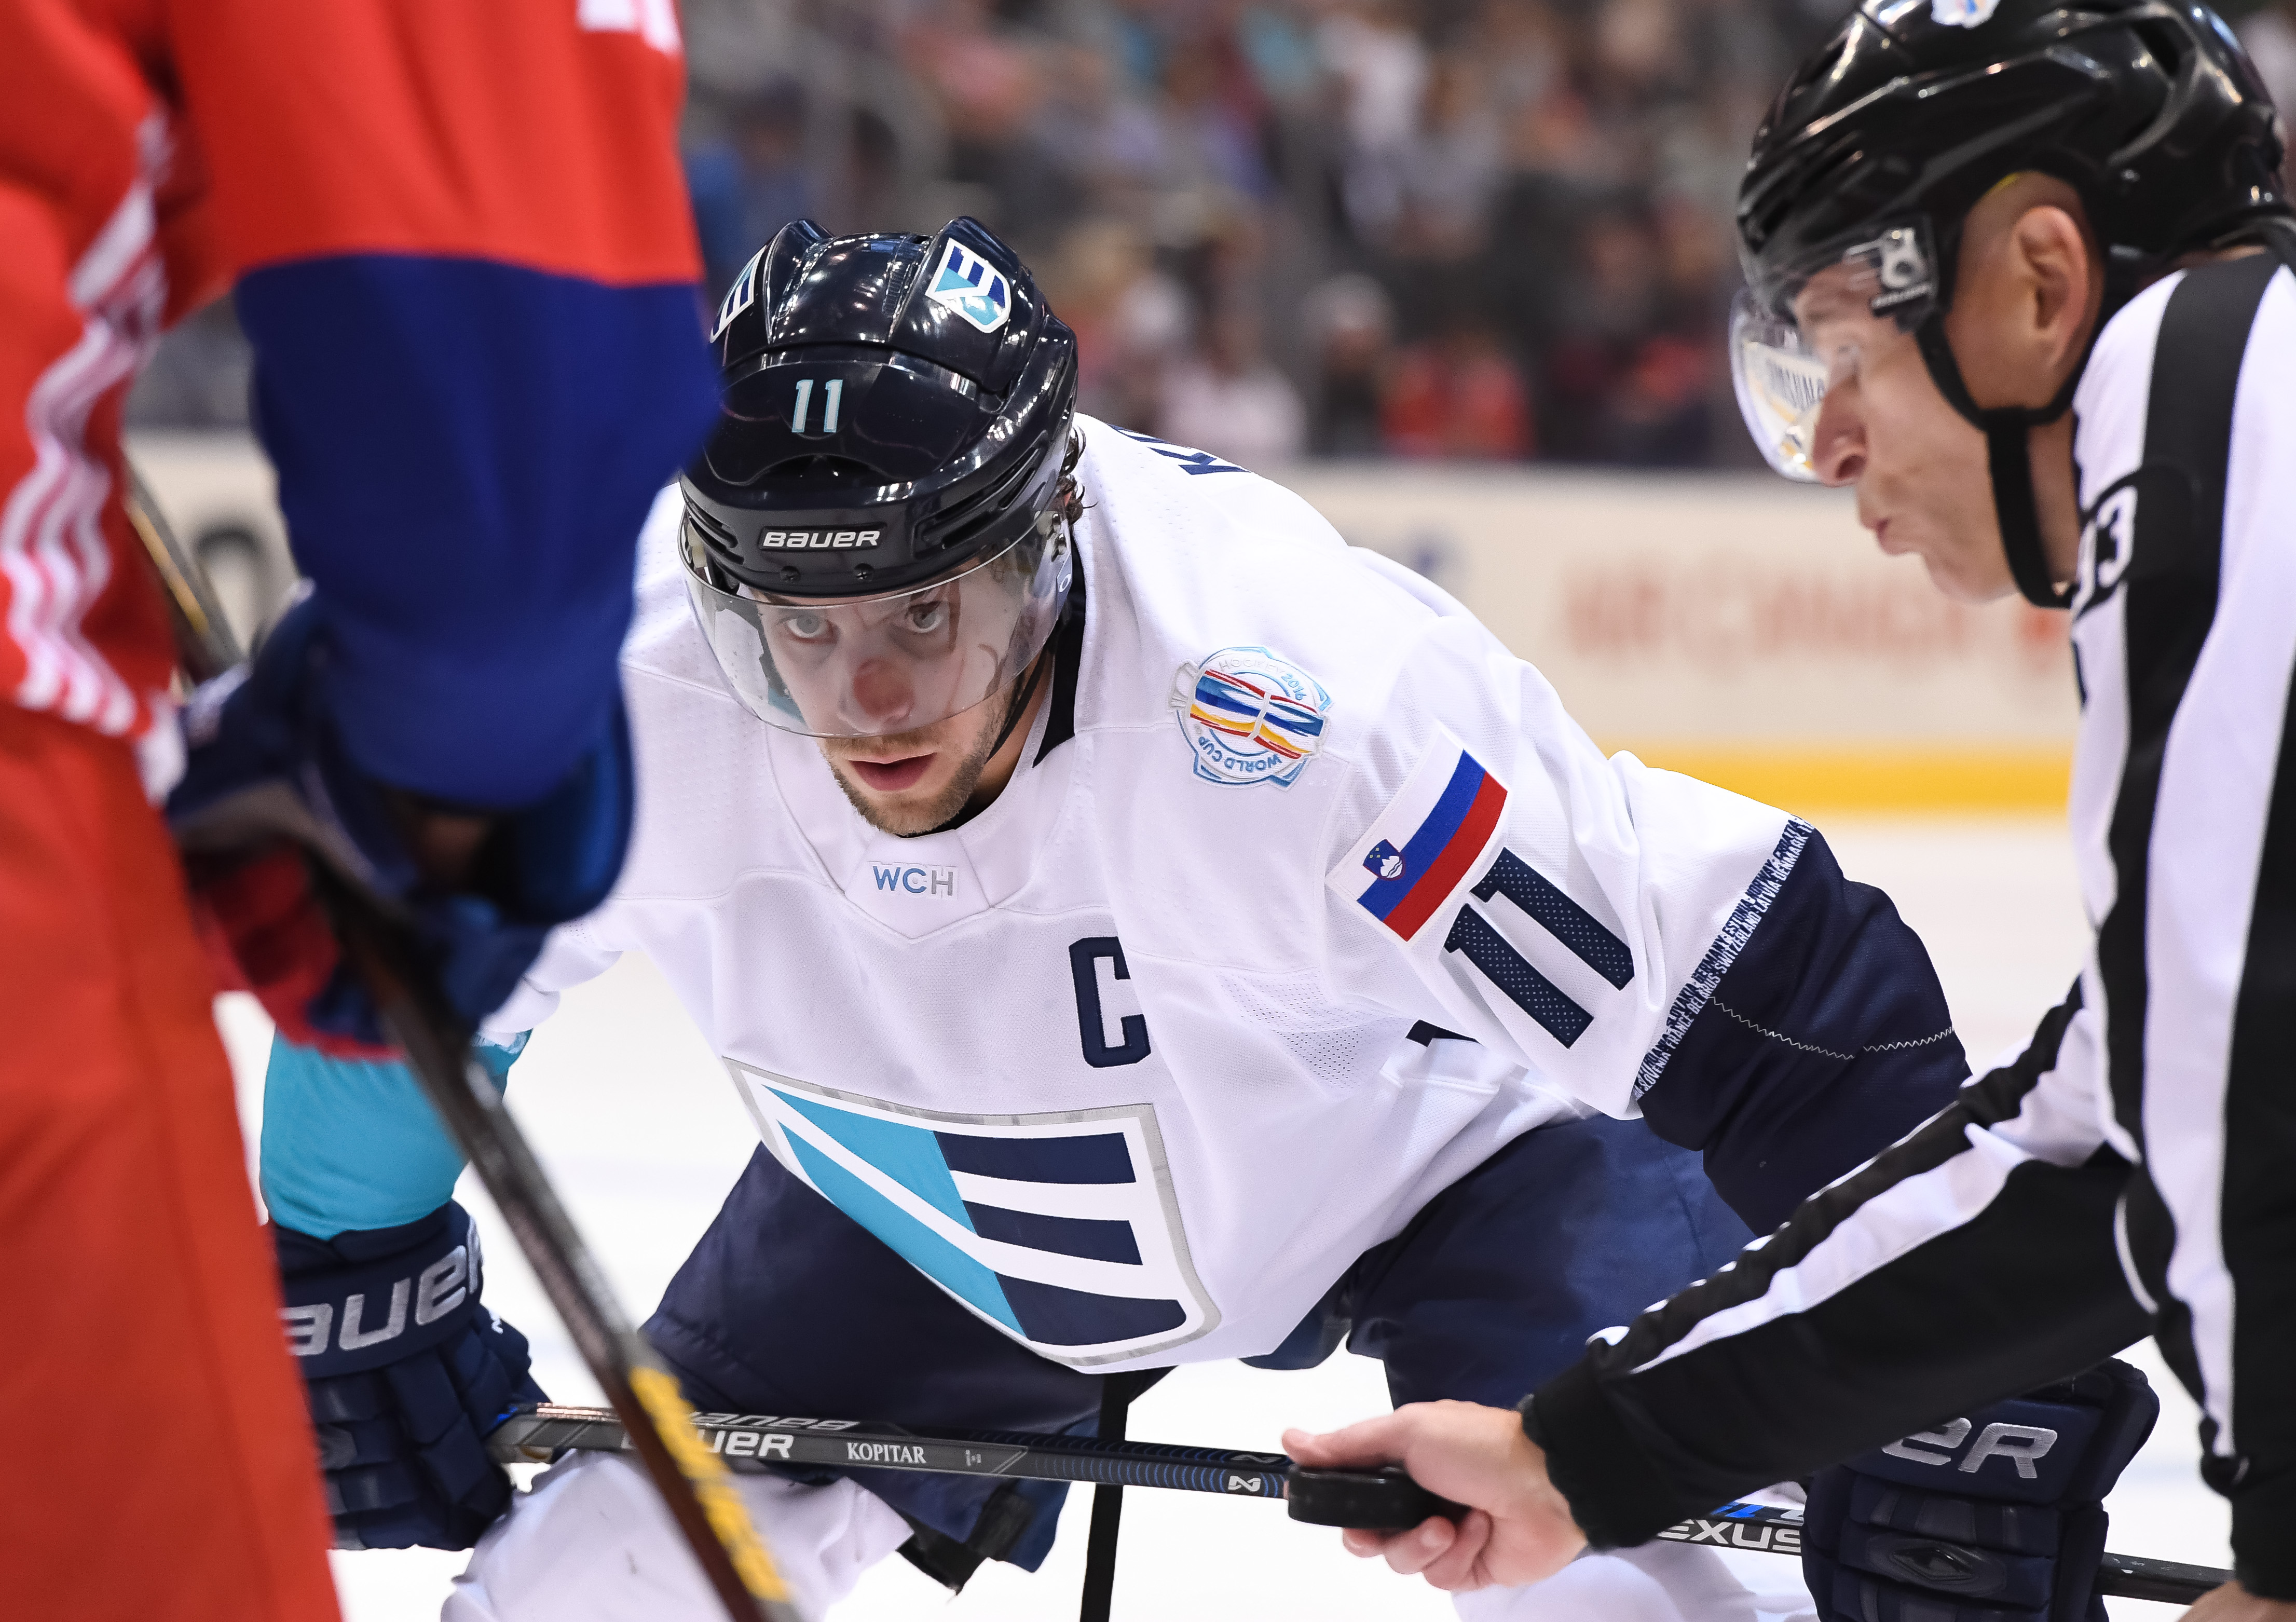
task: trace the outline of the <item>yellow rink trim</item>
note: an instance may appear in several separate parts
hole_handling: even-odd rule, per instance
[[[1718,746],[1709,744],[1623,744],[1648,765],[1680,772],[1797,814],[1860,812],[1885,813],[2062,812],[2067,803],[2071,750],[2039,746],[1947,747],[1915,745],[1857,748],[1826,746]]]

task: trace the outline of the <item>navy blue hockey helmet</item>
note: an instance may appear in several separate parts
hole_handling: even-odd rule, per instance
[[[816,735],[876,736],[930,725],[1006,688],[1044,647],[1069,586],[1070,558],[1061,489],[1077,394],[1076,344],[1015,254],[972,218],[958,218],[935,237],[882,234],[832,238],[809,220],[790,224],[749,263],[725,298],[716,324],[723,417],[702,453],[684,472],[684,553],[696,612],[737,695],[769,724]]]

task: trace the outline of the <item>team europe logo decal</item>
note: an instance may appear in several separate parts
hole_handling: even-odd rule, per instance
[[[986,261],[953,239],[948,241],[926,296],[947,307],[986,334],[993,332],[1004,324],[1011,314],[1012,296],[1006,278]]]
[[[1218,783],[1238,785],[1269,782],[1286,787],[1297,780],[1321,745],[1331,698],[1325,690],[1302,669],[1260,646],[1224,648],[1197,666],[1181,665],[1170,699],[1199,776]]]

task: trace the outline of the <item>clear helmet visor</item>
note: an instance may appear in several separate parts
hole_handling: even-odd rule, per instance
[[[697,621],[732,691],[751,713],[777,729],[814,737],[883,737],[917,730],[966,711],[1005,690],[1026,671],[1051,637],[1070,580],[1071,559],[1067,528],[1048,517],[1006,549],[955,574],[906,591],[872,597],[805,599],[780,596],[730,580],[712,565],[690,521],[681,533],[685,579]]]
[[[1816,462],[1816,437],[1822,405],[1830,389],[1855,373],[1862,357],[1909,331],[1932,307],[1935,293],[1927,225],[1915,220],[1832,250],[1796,276],[1774,278],[1767,297],[1742,289],[1733,302],[1728,348],[1736,397],[1748,431],[1773,469],[1791,479],[1815,483],[1823,477]]]
[[[1763,310],[1748,291],[1742,290],[1734,299],[1728,342],[1735,394],[1747,430],[1772,468],[1791,479],[1814,483],[1819,477],[1812,459],[1817,418],[1830,381],[1830,365],[1806,344],[1798,325]]]

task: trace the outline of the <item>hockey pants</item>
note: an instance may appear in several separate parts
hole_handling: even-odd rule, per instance
[[[1400,1234],[1359,1258],[1282,1347],[1252,1363],[1275,1369],[1312,1367],[1342,1343],[1382,1360],[1396,1402],[1447,1397],[1509,1404],[1578,1356],[1587,1338],[1729,1260],[1749,1236],[1709,1185],[1695,1155],[1663,1143],[1639,1123],[1597,1118],[1554,1123],[1524,1135],[1438,1195]],[[668,1292],[647,1331],[705,1409],[886,1420],[914,1428],[1088,1429],[1098,1412],[1102,1378],[1040,1357],[989,1328],[760,1150]],[[445,1612],[447,1622],[681,1622],[714,1614],[697,1569],[634,1467],[609,1455],[560,1464],[484,1539]],[[797,1591],[816,1617],[909,1534],[902,1514],[964,1539],[997,1481],[875,1470],[824,1487],[748,1478],[743,1486]],[[1460,1608],[1470,1622],[1747,1622],[1805,1608],[1796,1567],[1780,1561],[1771,1579],[1790,1599],[1765,1611],[1710,1551],[1663,1545],[1584,1560],[1541,1587],[1470,1596]],[[1049,1548],[1061,1488],[1031,1487],[1037,1523],[1004,1557],[1033,1569]],[[1400,1585],[1380,1566],[1364,1565],[1362,1582]],[[1269,1379],[1267,1402],[1281,1408],[1283,1381]],[[1238,1508],[1237,1550],[1254,1536]],[[1120,1563],[1116,1605],[1128,1610]]]

